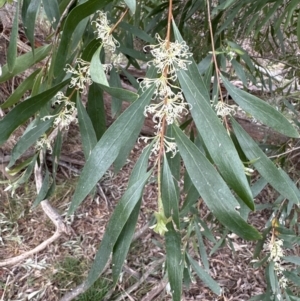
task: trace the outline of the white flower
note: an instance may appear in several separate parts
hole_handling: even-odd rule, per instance
[[[116,48],[120,45],[118,41],[113,37],[111,33],[111,29],[109,21],[107,19],[107,14],[101,11],[97,11],[98,15],[97,19],[94,21],[92,21],[92,25],[94,23],[96,27],[96,31],[95,32],[97,36],[97,39],[101,39],[103,44],[103,47],[112,52],[115,52]]]
[[[148,65],[152,64],[158,69],[158,73],[162,73],[168,66],[168,72],[171,76],[175,75],[176,70],[180,69],[187,70],[187,65],[192,63],[189,59],[192,55],[192,53],[188,52],[189,48],[184,41],[180,43],[177,41],[173,42],[169,42],[166,40],[162,40],[158,33],[155,38],[159,41],[157,45],[153,45],[145,46],[151,48],[150,52],[154,57],[154,59],[148,62]]]
[[[274,263],[274,270],[279,280],[279,286],[283,289],[285,289],[287,285],[287,279],[284,277],[283,272],[285,270],[283,266],[281,265],[281,261],[284,256],[284,251],[282,247],[283,245],[283,241],[279,239],[272,239],[269,243],[267,248],[268,248],[270,252],[269,261],[273,261]]]
[[[159,132],[153,137],[147,137],[143,136],[138,139],[138,143],[140,139],[145,141],[145,143],[148,143],[149,140],[154,140],[154,143],[152,148],[151,153],[154,153],[156,157],[159,153],[161,144],[161,132]],[[169,138],[171,137],[164,136],[164,141],[163,141],[165,152],[172,152],[172,157],[174,157],[178,151],[177,146],[175,142],[173,142],[174,138]]]
[[[111,57],[111,61],[113,66],[115,67],[119,67],[122,63],[125,57],[122,53],[116,54],[117,53],[113,53]]]
[[[283,241],[279,239],[274,239],[272,243],[272,240],[269,244],[270,255],[269,260],[272,261],[276,262],[280,262],[282,257],[284,256],[284,250],[282,249]]]
[[[43,134],[38,140],[35,145],[35,148],[38,150],[40,150],[44,148],[45,146],[50,152],[51,154],[52,152],[52,148],[51,143],[46,134]]]
[[[181,90],[180,88],[174,85],[170,84],[170,81],[174,79],[171,77],[166,77],[162,75],[158,78],[151,79],[149,78],[145,78],[141,81],[140,82],[140,86],[143,92],[154,84],[156,89],[154,91],[152,99],[156,99],[158,97],[162,99],[166,97],[172,97],[176,94],[172,91],[172,88],[176,89]],[[140,80],[142,79],[137,79]]]
[[[216,110],[216,114],[219,116],[224,117],[229,115],[237,113],[236,112],[237,105],[229,105],[222,101],[217,101],[219,102],[215,105],[214,106]]]
[[[51,118],[55,118],[54,124],[56,127],[61,126],[59,127],[68,129],[68,126],[73,122],[77,123],[76,113],[77,115],[77,109],[74,102],[69,101],[68,97],[67,97],[61,92],[56,93],[56,98],[53,102],[53,104],[63,104],[63,108],[62,109],[58,114],[54,115],[49,115],[42,118],[42,120],[46,120]]]
[[[177,120],[183,115],[187,115],[189,111],[186,107],[188,105],[182,101],[184,101],[184,100],[181,92],[177,92],[179,93],[173,95],[165,100],[157,104],[151,104],[145,107],[144,114],[147,118],[147,113],[153,114],[153,121],[157,124],[156,128],[160,129],[161,127],[161,122],[165,116],[167,124],[172,124]]]
[[[90,85],[92,84],[92,80],[90,74],[90,63],[83,60],[77,57],[76,61],[77,65],[76,69],[71,66],[71,65],[67,64],[65,69],[64,70],[69,73],[73,74],[69,87],[71,88],[75,87],[81,93],[86,93],[86,85]]]

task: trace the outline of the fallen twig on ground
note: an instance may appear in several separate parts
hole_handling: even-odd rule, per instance
[[[16,264],[25,259],[43,250],[50,244],[59,238],[63,233],[70,235],[72,229],[64,223],[63,219],[59,213],[53,208],[47,199],[40,203],[42,208],[44,212],[51,220],[55,226],[56,230],[54,234],[48,239],[43,242],[35,248],[18,256],[4,260],[0,262],[0,267]],[[36,163],[34,175],[35,175],[35,179],[37,194],[41,189],[43,182],[41,164],[40,166]]]

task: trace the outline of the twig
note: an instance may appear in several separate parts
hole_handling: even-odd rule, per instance
[[[165,261],[165,257],[164,257],[154,262],[151,268],[149,267],[147,268],[147,272],[143,275],[139,281],[138,281],[133,285],[126,290],[127,295],[128,294],[134,291],[157,269],[157,267],[160,265]],[[120,301],[123,299],[123,295],[121,295],[114,301]]]
[[[150,301],[154,299],[157,295],[161,293],[161,292],[166,286],[168,282],[164,280],[163,280],[155,286],[150,292],[146,294],[147,295],[143,297],[141,301]]]
[[[44,200],[41,202],[41,206],[44,212],[51,220],[55,226],[56,230],[54,234],[35,248],[18,256],[5,260],[0,262],[0,267],[16,264],[21,261],[43,250],[50,244],[59,238],[63,233],[70,234],[72,229],[66,225],[63,220],[61,216],[51,205],[48,200]],[[35,179],[37,194],[40,190],[43,182],[41,164],[40,166],[36,163],[34,174],[35,174]]]
[[[277,155],[270,156],[267,158],[277,158],[290,153],[295,151],[299,149],[300,149],[300,147],[296,147],[294,148],[293,148]],[[298,155],[297,153],[296,155]]]

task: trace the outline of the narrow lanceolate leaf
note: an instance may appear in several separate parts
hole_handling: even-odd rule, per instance
[[[106,120],[105,109],[104,104],[103,91],[99,86],[98,84],[94,83],[90,86],[88,93],[88,96],[87,111],[92,123],[96,134],[97,140],[98,141],[102,136],[106,130]]]
[[[234,131],[240,145],[243,151],[249,160],[254,162],[252,163],[260,174],[269,182],[272,187],[276,190],[283,196],[298,205],[300,200],[297,196],[294,191],[295,188],[290,186],[292,181],[287,181],[283,173],[280,172],[275,165],[264,153],[260,148],[238,123],[232,118],[231,120]]]
[[[4,103],[0,105],[0,106],[1,109],[5,109],[10,107],[17,103],[27,90],[31,89],[34,83],[35,78],[40,71],[42,69],[37,69],[21,83]]]
[[[248,224],[240,215],[238,211],[239,207],[239,204],[224,181],[214,167],[201,152],[178,127],[174,126],[176,143],[190,177],[199,193],[215,217],[225,226],[230,230],[243,238],[247,240],[254,240],[259,239],[262,237],[257,230]]]
[[[16,128],[22,124],[34,114],[52,98],[59,91],[70,81],[66,80],[61,83],[44,92],[30,98],[21,103],[10,111],[0,122],[0,145],[4,143],[8,139],[10,135]]]
[[[100,87],[106,92],[112,96],[120,99],[124,101],[133,102],[138,98],[138,94],[131,91],[120,88],[106,86],[100,84]]]
[[[54,75],[57,76],[62,70],[65,66],[67,59],[68,54],[68,50],[70,46],[70,42],[72,38],[73,33],[80,21],[92,14],[101,9],[112,0],[89,0],[78,6],[73,9],[69,14],[65,22],[61,39],[57,53],[56,59],[54,63],[55,64],[54,69]]]
[[[164,156],[163,166],[162,183],[161,182],[162,198],[163,206],[165,215],[167,218],[172,217],[172,219],[176,226],[178,230],[180,229],[179,214],[179,210],[178,206],[179,200],[174,183],[173,177],[170,170],[166,156]]]
[[[204,80],[199,71],[198,67],[193,58],[190,58],[191,64],[188,64],[187,67],[187,71],[186,71],[190,77],[194,79],[195,82],[197,82],[197,85],[202,94],[204,99],[209,103],[210,103],[210,97],[209,90],[207,86],[204,81]],[[173,19],[173,23],[172,23],[175,37],[178,42],[184,42],[184,41]],[[209,81],[211,80],[210,78]]]
[[[211,107],[210,103],[205,99],[205,95],[198,88],[197,83],[192,80],[187,73],[180,69],[177,73],[183,92],[188,102],[192,106],[191,111],[192,117],[210,155],[217,167],[221,175],[228,184],[238,195],[251,210],[254,210],[254,203],[251,191],[244,171],[244,167],[235,148],[233,143],[219,119]]]
[[[119,117],[105,133],[94,148],[81,173],[78,184],[75,191],[69,211],[69,215],[73,213],[84,199],[90,192],[106,171],[111,165],[117,157],[122,148],[132,136],[138,135],[142,126],[145,117],[143,113],[144,111],[144,107],[150,102],[154,89],[155,88],[150,88],[141,95],[139,99],[135,102],[125,111]]]
[[[32,49],[34,55],[34,49],[35,47],[34,42],[35,38],[34,40],[35,34],[34,36],[34,31],[36,27],[36,17],[40,6],[41,0],[32,0],[29,5],[27,9],[25,20],[24,29],[25,29],[25,33],[27,37],[30,42]]]
[[[35,126],[21,137],[13,148],[11,158],[9,163],[7,167],[8,168],[12,167],[15,163],[24,153],[27,150],[50,128],[53,122],[53,119],[49,119],[49,120],[37,122]]]
[[[46,173],[43,181],[42,186],[39,192],[37,197],[32,205],[31,209],[32,209],[39,205],[40,202],[44,200],[47,194],[49,187],[49,173],[48,169],[46,169]]]
[[[43,6],[47,16],[53,28],[56,29],[57,26],[60,18],[59,6],[58,5],[57,0],[47,1],[48,0],[43,0]]]
[[[140,198],[125,224],[121,232],[115,245],[113,251],[112,260],[112,264],[113,286],[117,283],[124,262],[129,250],[137,221],[140,207],[142,198]],[[148,160],[153,145],[149,145],[143,152],[135,165],[130,177],[128,185],[129,187],[139,180],[142,175],[146,173],[148,165]]]
[[[237,104],[245,111],[250,114],[256,119],[260,121],[266,125],[287,136],[295,138],[299,138],[299,134],[297,131],[287,119],[278,111],[266,102],[260,99],[255,96],[248,93],[233,86],[225,77],[221,75],[225,87],[230,95]]]
[[[124,0],[126,4],[130,10],[132,14],[135,14],[136,6],[136,0]]]
[[[35,50],[35,53],[34,57],[32,52],[27,53],[16,58],[16,59],[13,70],[11,71],[8,70],[8,66],[4,65],[2,68],[2,74],[0,77],[0,83],[2,83],[8,80],[14,76],[26,70],[33,65],[38,62],[44,59],[49,53],[52,47],[52,45],[45,45]]]
[[[199,224],[197,222],[197,218],[194,222],[194,226],[197,237],[198,243],[199,252],[201,259],[201,261],[207,273],[208,271],[209,273],[209,262],[207,257],[206,248],[204,244],[203,238],[201,233]]]
[[[116,171],[122,168],[122,167],[125,163],[128,156],[131,150],[136,142],[137,136],[133,135],[127,139],[126,143],[122,148],[122,152],[119,152],[118,156],[114,162],[114,170]],[[146,74],[146,77],[149,78],[153,78],[154,74],[156,75],[157,74],[155,69],[153,66],[149,68]],[[141,88],[139,88],[137,93],[140,95],[143,93]],[[138,134],[140,133],[140,128],[138,126],[138,131],[135,132]]]
[[[216,294],[219,295],[221,295],[222,290],[218,283],[203,269],[202,269],[196,261],[188,254],[187,253],[187,257],[193,269],[197,274],[200,279]]]
[[[12,72],[13,69],[16,61],[17,53],[17,47],[18,33],[18,29],[19,9],[19,5],[17,4],[14,18],[13,25],[11,32],[9,45],[7,51],[7,60],[8,68],[9,72]]]
[[[109,86],[104,69],[102,64],[100,60],[100,53],[103,45],[101,43],[101,45],[94,54],[91,61],[90,68],[90,74],[93,81],[94,82],[100,84],[104,86]]]
[[[175,230],[172,223],[167,224],[168,231],[165,235],[166,243],[167,267],[168,277],[171,289],[172,299],[174,301],[180,301],[182,293],[182,283],[184,264],[183,255],[181,251],[181,238],[180,233]]]
[[[129,187],[125,193],[122,198],[118,203],[109,221],[98,251],[97,251],[94,262],[90,271],[88,277],[86,281],[86,286],[89,287],[96,281],[101,274],[105,266],[108,261],[114,246],[124,226],[132,212],[137,203],[141,197],[146,182],[150,175],[152,171],[149,172],[140,176],[139,180]]]
[[[111,114],[114,119],[116,117],[121,113],[122,109],[122,98],[117,98],[113,96],[111,102]],[[112,67],[111,71],[110,72],[110,77],[109,82],[110,86],[122,89],[122,85],[121,82],[120,77],[115,67]]]
[[[95,146],[97,142],[97,140],[93,125],[83,105],[79,96],[78,94],[77,98],[76,107],[77,105],[78,118],[79,126],[81,137],[84,155],[86,159],[90,156],[92,150]]]

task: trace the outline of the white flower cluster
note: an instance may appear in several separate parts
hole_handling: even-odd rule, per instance
[[[284,251],[282,247],[283,245],[283,241],[279,239],[272,239],[268,245],[268,248],[270,252],[270,255],[268,260],[274,262],[274,269],[278,278],[279,286],[284,290],[287,286],[287,280],[284,276],[283,274],[284,268],[281,264],[281,261],[284,256]]]
[[[144,48],[150,48],[150,52],[154,57],[154,59],[148,62],[148,65],[154,65],[157,69],[158,73],[164,72],[165,68],[168,67],[168,75],[169,73],[174,81],[176,78],[176,70],[180,69],[187,70],[186,64],[191,64],[191,61],[189,59],[193,54],[189,52],[189,48],[184,41],[180,43],[178,41],[172,42],[167,41],[162,39],[157,33],[155,38],[159,41],[157,45],[149,45]]]
[[[71,66],[72,65],[67,64],[65,69],[64,70],[69,73],[73,74],[70,85],[68,86],[71,88],[75,87],[80,93],[86,94],[87,88],[86,90],[86,85],[90,85],[92,84],[92,80],[90,74],[90,63],[85,61],[80,58],[77,58],[75,62],[77,63],[77,67],[76,69]]]
[[[237,107],[236,105],[232,105],[226,104],[226,103],[222,101],[218,101],[216,105],[214,105],[215,109],[216,109],[216,113],[218,116],[223,117],[237,113],[236,112]]]
[[[138,140],[142,140],[146,143],[151,140],[155,140],[152,149],[152,153],[154,153],[156,157],[159,153],[161,144],[161,132],[158,132],[155,137],[147,137],[143,136],[138,139]],[[164,140],[163,141],[166,154],[167,152],[171,152],[173,157],[176,155],[177,151],[176,143],[172,141],[175,139],[170,137],[164,136]]]
[[[63,104],[63,108],[62,109],[58,114],[54,115],[49,115],[42,118],[42,120],[46,120],[55,117],[54,124],[57,127],[63,128],[67,128],[67,130],[71,122],[73,122],[77,123],[77,117],[76,119],[77,109],[74,102],[69,101],[68,97],[67,97],[62,93],[64,92],[59,92],[56,94],[56,98],[53,102],[53,104],[59,104],[59,105]]]
[[[150,48],[150,51],[154,58],[148,62],[148,66],[152,65],[157,69],[157,73],[161,73],[159,77],[154,79],[146,78],[140,81],[140,86],[143,91],[154,85],[156,89],[153,95],[153,100],[158,100],[158,103],[153,103],[145,107],[144,113],[145,117],[149,114],[153,115],[153,120],[156,124],[155,128],[157,129],[155,139],[157,139],[152,150],[156,155],[160,149],[161,132],[163,124],[163,119],[169,125],[174,123],[183,115],[187,115],[189,111],[189,105],[185,102],[180,88],[173,84],[177,79],[176,71],[180,69],[186,70],[188,64],[192,64],[189,58],[193,55],[188,52],[188,47],[185,42],[168,42],[167,40],[163,40],[157,33],[155,38],[159,41],[157,45],[145,46]],[[164,136],[164,143],[165,151],[167,152],[171,151],[175,156],[176,152],[176,144],[169,138]],[[141,137],[146,141],[148,137]]]
[[[97,11],[98,15],[97,19],[94,21],[92,21],[92,24],[95,24],[96,28],[95,32],[97,36],[97,39],[101,39],[103,44],[103,47],[107,50],[111,52],[115,52],[117,46],[118,47],[119,47],[119,43],[112,35],[111,29],[112,31],[112,29],[109,22],[107,18],[107,14],[101,11]]]
[[[43,134],[38,140],[35,145],[35,148],[38,150],[42,150],[45,146],[48,151],[49,149],[50,154],[52,153],[52,149],[51,142],[48,138],[49,137],[45,134]]]

